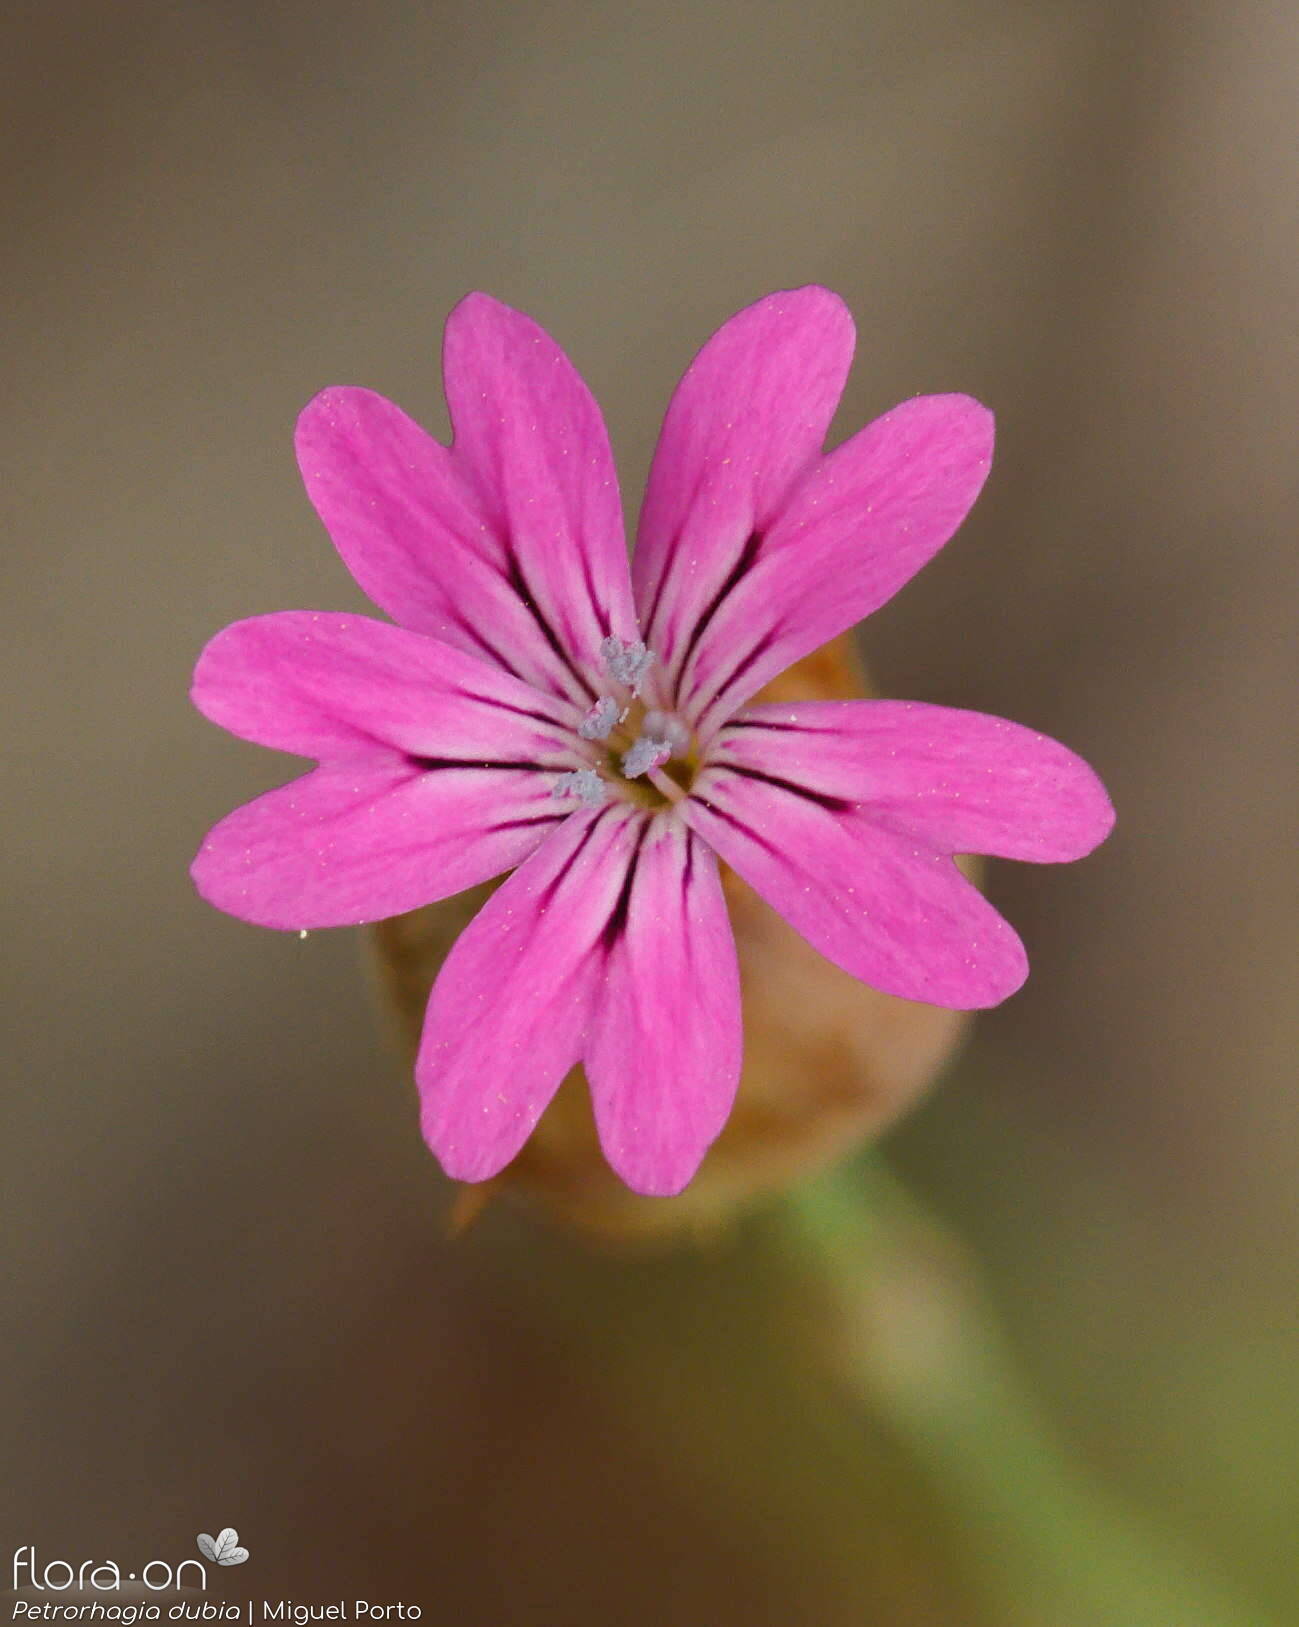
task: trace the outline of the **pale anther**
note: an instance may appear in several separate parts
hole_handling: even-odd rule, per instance
[[[590,709],[579,725],[578,732],[581,738],[588,740],[604,740],[618,722],[619,710],[617,702],[611,697],[605,696],[596,702]]]
[[[669,742],[646,734],[639,737],[622,759],[622,771],[629,778],[635,778],[659,766],[671,756],[672,748]]]
[[[654,658],[652,653],[641,640],[627,643],[615,635],[610,635],[601,641],[600,655],[610,676],[617,682],[629,688],[636,693]]]
[[[586,768],[561,774],[552,787],[551,793],[553,797],[575,796],[588,806],[597,806],[604,802],[607,791],[606,783],[595,769]]]

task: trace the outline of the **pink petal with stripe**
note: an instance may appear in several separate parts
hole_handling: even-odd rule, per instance
[[[709,761],[774,776],[818,794],[846,800],[879,823],[908,834],[943,853],[976,853],[1037,862],[1067,862],[1084,856],[1108,835],[1115,819],[1110,799],[1096,774],[1080,757],[1049,737],[998,717],[940,706],[894,701],[828,701],[755,707],[738,715],[717,737]]]
[[[524,861],[563,821],[570,809],[552,798],[543,776],[482,768],[420,770],[396,755],[377,755],[324,766],[239,808],[215,826],[204,841],[190,871],[199,893],[216,907],[253,924],[287,930],[360,924],[389,918],[477,885]]]
[[[297,436],[298,461],[310,496],[350,572],[372,600],[405,627],[434,636],[544,690],[586,704],[587,690],[553,649],[506,574],[503,546],[486,517],[487,510],[452,453],[381,396],[362,389],[332,388],[313,399],[300,417]]]
[[[517,1154],[567,1072],[580,1060],[589,1038],[604,965],[600,939],[617,903],[644,816],[622,804],[578,812],[498,889],[453,946],[432,989],[416,1069],[425,1139],[451,1177],[472,1182],[493,1176]]]
[[[251,922],[286,929],[361,923],[397,914],[484,881],[525,858],[570,811],[549,794],[558,775],[580,764],[569,732],[554,720],[566,707],[454,648],[406,630],[355,615],[291,612],[238,622],[213,638],[197,665],[192,696],[201,712],[234,733],[263,745],[325,760],[322,768],[235,811],[208,833],[192,868],[198,891],[214,905]]]
[[[991,465],[993,416],[968,396],[918,396],[887,413],[812,467],[775,520],[759,557],[718,606],[695,645],[678,687],[678,702],[705,736],[772,677],[882,606],[949,540],[978,496]]]
[[[657,1195],[682,1190],[727,1118],[738,1081],[742,1040],[736,955],[714,857],[673,813],[650,817],[624,805],[580,812],[496,893],[455,945],[433,989],[417,1068],[426,1138],[450,1175],[467,1181],[488,1178],[515,1157],[568,1069],[585,1059],[602,1146],[613,1166],[634,1190]]]
[[[687,1184],[729,1115],[739,1078],[742,1048],[739,981],[735,944],[713,854],[674,814],[663,814],[647,825],[607,932],[608,958],[585,1060],[601,1142],[611,1166],[633,1190],[650,1195],[676,1194]]]
[[[560,770],[578,765],[572,751],[572,727],[580,715],[575,709],[438,640],[359,615],[294,610],[255,617],[227,626],[208,643],[197,664],[191,694],[196,707],[213,722],[254,743],[322,760],[385,748],[423,756],[546,761]]]
[[[504,551],[503,569],[547,636],[591,680],[598,682],[603,672],[598,646],[608,634],[634,641],[636,625],[616,472],[603,418],[587,386],[556,342],[532,318],[477,292],[463,299],[448,319],[444,348],[446,390],[454,433],[454,455],[474,483]]]
[[[729,320],[708,341],[683,376],[667,412],[650,473],[633,562],[633,576],[644,635],[670,676],[676,673],[697,629],[734,574],[747,568],[794,486],[818,456],[846,379],[855,341],[852,320],[841,299],[824,288],[809,286],[764,297]]]
[[[954,1009],[973,1009],[997,1004],[1019,988],[1027,974],[1026,955],[1017,936],[943,851],[857,813],[728,769],[710,767],[702,774],[691,797],[682,805],[687,819],[725,861],[822,954],[854,976],[886,993]]]
[[[560,349],[535,323],[484,295],[471,295],[451,314],[446,331],[443,366],[456,443],[449,448],[437,442],[395,405],[367,389],[332,388],[315,397],[299,419],[296,451],[309,494],[346,564],[367,594],[400,623],[466,650],[541,688],[588,705],[600,672],[598,644],[611,631],[629,640],[636,637],[616,475],[603,421],[589,391]]]

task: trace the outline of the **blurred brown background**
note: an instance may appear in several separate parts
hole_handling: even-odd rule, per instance
[[[448,1192],[418,1141],[410,1089],[376,1031],[352,933],[281,938],[218,916],[190,894],[185,867],[206,826],[289,767],[204,725],[185,700],[191,660],[214,629],[257,610],[360,604],[301,491],[289,442],[297,409],[325,383],[370,384],[443,430],[437,354],[442,318],[474,286],[528,309],[564,343],[603,403],[633,505],[668,391],[695,348],[725,315],[771,288],[821,280],[848,298],[861,335],[841,432],[916,391],[967,389],[998,410],[999,458],[989,490],[956,542],[867,629],[866,651],[883,692],[1006,713],[1062,737],[1101,768],[1121,813],[1118,834],[1093,860],[1065,870],[995,869],[991,892],[1028,939],[1035,972],[1023,995],[987,1019],[939,1094],[890,1140],[895,1162],[972,1243],[1023,1363],[1082,1462],[1282,1617],[1299,1607],[1296,990],[1296,360],[1299,14],[1280,3],[756,0],[715,5],[208,3],[71,4],[10,9],[4,104],[8,779],[5,1154],[10,1271],[4,1531],[54,1557],[185,1558],[195,1532],[235,1524],[254,1557],[227,1596],[406,1599],[445,1622],[972,1623],[942,1533],[874,1439],[859,1531],[820,1517],[814,1464],[844,1451],[842,1436],[768,1379],[736,1378],[736,1342],[759,1343],[766,1299],[731,1242],[701,1260],[599,1261],[507,1214],[455,1245],[441,1236]],[[555,1325],[546,1273],[588,1295],[592,1315],[636,1338],[648,1303],[662,1311],[701,1414],[730,1409],[747,1452],[724,1473],[699,1425]]]

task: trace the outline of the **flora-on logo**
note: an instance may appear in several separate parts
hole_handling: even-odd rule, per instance
[[[248,1549],[238,1545],[237,1531],[233,1528],[223,1528],[215,1539],[207,1533],[199,1534],[196,1540],[199,1551],[208,1559],[222,1566],[229,1566],[241,1564],[249,1558]]]
[[[162,1560],[150,1560],[138,1571],[125,1571],[114,1559],[84,1560],[77,1565],[66,1559],[41,1560],[34,1545],[25,1544],[14,1552],[12,1562],[12,1587],[15,1592],[28,1587],[39,1591],[65,1592],[75,1588],[81,1591],[119,1592],[125,1583],[141,1582],[151,1591],[157,1592],[196,1586],[203,1591],[207,1589],[207,1570],[198,1560],[186,1559],[173,1566]],[[223,1560],[219,1563],[236,1563],[240,1561]],[[247,1558],[246,1550],[238,1550],[243,1557]]]

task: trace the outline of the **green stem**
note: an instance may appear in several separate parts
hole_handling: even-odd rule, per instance
[[[820,1178],[792,1196],[788,1204],[799,1241],[816,1258],[821,1291],[830,1300],[831,1343],[820,1346],[841,1386],[887,1422],[922,1468],[949,1514],[993,1620],[1011,1627],[1267,1627],[1264,1618],[1203,1577],[1173,1541],[1111,1498],[1070,1460],[1020,1378],[961,1248],[880,1163],[850,1165]]]

